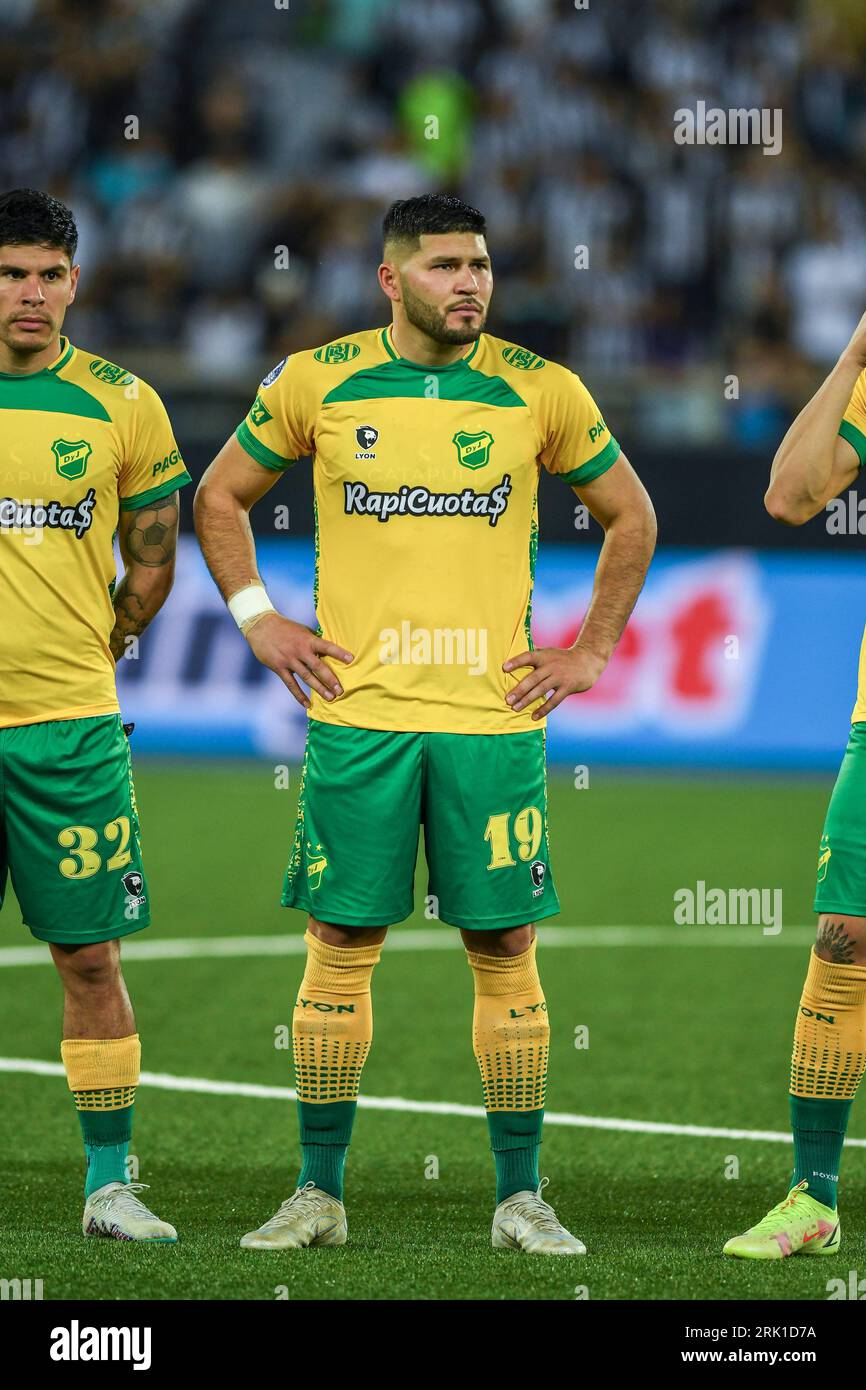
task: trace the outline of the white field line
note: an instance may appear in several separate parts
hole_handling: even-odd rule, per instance
[[[815,928],[806,926],[783,927],[776,935],[765,935],[762,926],[647,926],[617,925],[597,927],[543,927],[538,930],[539,943],[546,951],[553,948],[628,947],[759,947],[780,946],[801,947],[814,941]],[[204,958],[231,958],[305,955],[307,948],[301,933],[286,935],[123,940],[121,953],[125,962],[165,961]],[[432,929],[394,927],[386,940],[384,952],[453,950],[463,944],[455,928],[442,924]],[[37,945],[0,948],[0,967],[51,964],[48,946]]]
[[[791,1144],[791,1135],[783,1132],[679,1124],[582,1115],[547,1111],[544,1122],[549,1125],[621,1132],[769,1142]],[[141,1072],[140,1085],[166,1090],[210,1095],[290,1101],[297,1099],[293,1088]],[[379,1097],[360,1095],[358,1102],[359,1108],[384,1112],[427,1114],[483,1119],[486,1113],[482,1107],[443,1102],[410,1100],[399,1097]],[[61,1063],[19,1058],[0,1058],[0,1073],[13,1073],[62,1078],[66,1074]],[[846,1138],[846,1147],[866,1147],[866,1139]]]

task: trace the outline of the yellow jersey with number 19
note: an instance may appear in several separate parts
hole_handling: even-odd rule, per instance
[[[121,510],[139,508],[163,498],[190,480],[162,403],[153,389],[118,366],[75,347],[62,336],[58,356],[47,368],[29,374],[0,374],[0,420],[4,435],[0,466],[0,727],[111,713],[119,711],[109,640],[114,623],[112,593],[116,576],[113,543]]]
[[[322,635],[353,653],[352,665],[332,662],[346,694],[331,703],[312,692],[311,717],[328,723],[378,730],[502,734],[542,727],[531,719],[532,707],[515,713],[504,699],[529,669],[503,673],[502,662],[531,648],[531,600],[537,538],[537,488],[541,465],[573,486],[593,481],[614,464],[620,452],[587,389],[573,372],[485,332],[458,361],[435,369],[399,357],[389,329],[364,330],[345,340],[290,356],[267,375],[236,437],[250,456],[267,469],[286,470],[299,456],[312,455],[316,528],[315,608]]]

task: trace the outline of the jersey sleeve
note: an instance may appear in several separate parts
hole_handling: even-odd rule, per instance
[[[866,460],[866,370],[860,374],[856,382],[852,395],[843,417],[838,433],[856,450],[861,470]]]
[[[139,381],[139,392],[130,415],[130,427],[120,470],[118,488],[121,510],[134,510],[160,500],[191,481],[173,433],[166,409],[157,393],[145,383]]]
[[[282,360],[262,381],[250,410],[236,431],[236,437],[243,448],[258,463],[271,470],[282,471],[292,466],[300,457],[313,453],[314,419],[309,389],[305,389],[301,358],[294,356]]]
[[[610,433],[590,393],[576,374],[565,369],[554,389],[545,391],[541,423],[544,442],[540,458],[546,469],[572,486],[579,486],[597,479],[612,466],[620,454],[620,446]]]

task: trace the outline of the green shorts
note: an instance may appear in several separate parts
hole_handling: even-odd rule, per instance
[[[37,939],[66,945],[105,941],[142,929],[150,923],[149,899],[142,866],[139,827],[127,737],[119,713],[85,718],[49,721],[0,729],[0,906],[9,872],[25,923]]]
[[[309,720],[294,844],[284,881],[282,904],[311,912],[321,920],[343,926],[385,926],[405,920],[412,913],[415,866],[422,824],[429,875],[427,915],[458,927],[483,930],[517,926],[551,916],[560,910],[549,862],[544,730],[502,735],[481,735],[372,731]]]
[[[818,913],[844,913],[866,917],[866,723],[859,722],[852,725],[848,743],[828,807],[820,846],[814,909]]]

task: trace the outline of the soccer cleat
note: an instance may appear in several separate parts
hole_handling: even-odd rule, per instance
[[[337,1246],[345,1244],[347,1239],[347,1225],[345,1209],[341,1201],[309,1182],[303,1188],[299,1188],[283,1203],[273,1217],[258,1229],[243,1236],[240,1242],[241,1249],[293,1249],[317,1246]]]
[[[535,1192],[527,1190],[511,1195],[496,1206],[492,1228],[492,1244],[495,1249],[525,1250],[529,1253],[559,1254],[566,1255],[587,1253],[583,1243],[566,1230],[557,1219],[552,1207],[540,1197],[550,1179],[543,1178]]]
[[[836,1253],[840,1245],[840,1223],[836,1212],[807,1194],[808,1182],[804,1179],[789,1191],[787,1198],[770,1210],[761,1221],[741,1235],[730,1239],[723,1248],[723,1254],[750,1259],[779,1259],[794,1255],[827,1255]]]
[[[116,1180],[97,1190],[87,1198],[82,1223],[84,1236],[100,1236],[122,1240],[146,1241],[152,1243],[173,1243],[177,1241],[177,1232],[173,1226],[158,1219],[135,1194],[147,1188],[148,1184],[138,1183],[125,1184]]]

